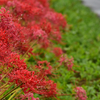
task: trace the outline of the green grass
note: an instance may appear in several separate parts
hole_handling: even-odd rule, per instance
[[[88,98],[87,100],[100,100],[100,20],[98,16],[92,12],[89,8],[84,6],[80,0],[52,0],[52,7],[58,12],[62,13],[67,16],[66,17],[68,24],[71,25],[71,26],[68,32],[65,32],[63,35],[63,40],[66,44],[65,46],[61,45],[61,46],[66,52],[69,56],[73,56],[74,58],[75,64],[79,65],[79,67],[74,67],[75,70],[81,72],[78,74],[74,74],[70,72],[66,71],[65,71],[64,67],[62,67],[59,69],[59,73],[63,72],[62,73],[62,76],[60,77],[56,80],[58,83],[60,88],[63,89],[62,93],[68,93],[68,94],[72,92],[73,86],[71,83],[71,81],[75,82],[78,86],[81,86],[86,90]],[[70,96],[61,96],[63,97],[58,97],[62,100],[73,100],[75,99]],[[74,81],[77,79],[78,79],[78,81]]]

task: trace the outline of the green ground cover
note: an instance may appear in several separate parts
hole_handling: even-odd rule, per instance
[[[70,56],[73,56],[75,62],[74,70],[78,71],[80,73],[73,73],[65,70],[64,66],[63,65],[60,69],[59,67],[58,74],[62,75],[58,78],[54,80],[57,81],[59,86],[57,87],[62,90],[60,92],[64,94],[69,94],[73,92],[73,84],[79,86],[81,86],[86,90],[88,98],[87,100],[100,100],[100,21],[99,17],[95,14],[88,8],[84,6],[80,0],[52,0],[52,7],[58,12],[63,13],[66,17],[67,21],[70,26],[69,30],[63,34],[63,41],[67,44],[65,45],[60,45],[65,52]],[[73,100],[75,99],[70,96],[59,96],[60,100]],[[79,67],[76,67],[76,65],[79,65]]]

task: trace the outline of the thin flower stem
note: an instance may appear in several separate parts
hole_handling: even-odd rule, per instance
[[[4,86],[8,85],[9,82],[6,82],[4,85],[0,86],[0,89],[6,87]]]
[[[22,83],[16,87],[9,92],[0,99],[1,100],[2,100],[8,95],[19,87],[24,83]]]
[[[16,94],[15,98],[16,98],[21,94],[24,92],[22,91],[18,94]]]
[[[32,44],[30,47],[22,57],[23,59],[25,57],[28,52],[33,46],[37,41],[36,41],[33,43]]]
[[[0,80],[0,82],[6,77],[8,73],[7,74],[3,76]]]
[[[17,88],[16,90],[12,91],[13,93],[8,100],[10,100],[16,95],[19,90],[21,90],[21,88]]]
[[[0,95],[1,95],[13,85],[14,84],[13,82],[10,86],[3,91],[2,92]]]
[[[9,70],[2,78],[1,80],[0,78],[0,82],[8,75],[11,70]]]

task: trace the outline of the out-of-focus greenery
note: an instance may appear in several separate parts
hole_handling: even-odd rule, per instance
[[[75,82],[76,85],[81,86],[86,90],[88,98],[87,100],[100,100],[100,20],[98,16],[92,12],[89,8],[84,6],[80,0],[52,0],[51,2],[51,6],[58,12],[63,13],[65,16],[69,26],[69,30],[63,34],[63,40],[66,44],[66,46],[60,45],[66,52],[69,56],[73,56],[76,65],[79,65],[79,67],[74,67],[74,70],[81,72],[78,74],[71,74],[73,73],[66,71],[62,66],[59,70],[59,73],[63,73],[61,74],[63,75],[56,80],[57,81],[59,86],[63,91],[63,93],[71,94],[73,86],[71,83],[71,81]],[[62,100],[73,100],[75,99],[70,96],[60,96],[62,97],[58,97]],[[74,81],[77,79],[79,81]]]

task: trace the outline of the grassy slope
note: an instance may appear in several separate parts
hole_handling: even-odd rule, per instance
[[[61,88],[63,88],[64,93],[70,93],[72,88],[72,86],[70,83],[70,81],[75,79],[78,78],[79,80],[77,83],[77,85],[81,86],[87,91],[88,99],[89,100],[100,100],[100,62],[100,25],[100,21],[98,17],[91,11],[87,7],[83,6],[80,0],[52,0],[52,6],[56,11],[64,14],[67,15],[67,21],[69,25],[71,25],[70,31],[65,33],[63,37],[64,42],[67,42],[66,47],[63,47],[64,51],[65,49],[68,55],[72,55],[74,57],[75,63],[76,63],[81,67],[74,68],[75,70],[80,71],[80,74],[78,75],[74,75],[68,72],[63,72],[63,77],[62,77],[58,79],[60,83],[57,83],[60,85],[61,81],[62,83]],[[65,100],[75,100],[70,97],[72,96],[62,96],[64,97],[60,97],[60,99]],[[61,68],[61,69],[58,70],[63,71],[65,70]]]

